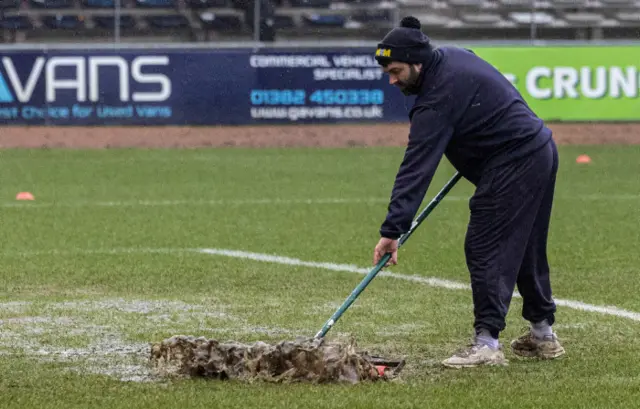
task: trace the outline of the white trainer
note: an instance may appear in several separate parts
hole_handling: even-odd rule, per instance
[[[535,337],[529,328],[523,335],[512,341],[511,348],[514,354],[524,357],[528,357],[544,359],[555,359],[565,354],[565,350],[555,334],[547,335],[543,338],[539,338]]]
[[[505,357],[501,347],[497,349],[493,349],[486,345],[477,344],[473,344],[457,352],[449,358],[442,362],[443,365],[450,368],[465,368],[481,366],[505,366],[509,364]]]

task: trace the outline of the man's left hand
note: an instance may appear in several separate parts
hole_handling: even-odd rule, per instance
[[[382,237],[379,241],[374,250],[373,264],[376,265],[382,258],[386,253],[391,253],[391,257],[389,261],[385,264],[385,268],[386,267],[392,264],[397,265],[398,240]]]

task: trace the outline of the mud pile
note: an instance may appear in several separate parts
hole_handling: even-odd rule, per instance
[[[324,340],[302,339],[271,344],[259,341],[249,345],[233,341],[223,342],[203,337],[181,336],[175,336],[151,345],[150,361],[158,375],[170,376],[198,377],[225,380],[230,379],[243,381],[294,382],[328,383],[337,382],[358,383],[364,381],[386,381],[397,377],[404,364],[404,360],[390,360],[370,355],[365,351],[357,351],[355,339],[345,344],[336,342],[331,343]]]

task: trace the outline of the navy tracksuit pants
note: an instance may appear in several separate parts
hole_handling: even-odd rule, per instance
[[[482,176],[470,201],[470,218],[465,243],[466,260],[470,272],[475,316],[475,330],[488,329],[496,339],[505,326],[505,318],[516,286],[523,299],[522,317],[534,323],[546,319],[553,325],[556,307],[552,297],[546,249],[558,163],[558,154],[555,143],[552,139],[548,144],[530,156],[497,168],[491,169]]]

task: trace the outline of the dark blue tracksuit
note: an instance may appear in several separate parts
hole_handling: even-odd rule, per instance
[[[496,337],[505,327],[505,319],[516,284],[524,303],[523,318],[535,322],[547,319],[553,324],[556,307],[552,299],[546,249],[558,161],[557,151],[551,132],[529,108],[519,93],[499,71],[470,51],[458,48],[443,47],[436,50],[433,61],[423,65],[415,103],[409,114],[411,122],[407,148],[395,181],[386,219],[380,230],[382,237],[397,238],[408,230],[443,155],[468,180],[477,187],[469,203],[470,217],[465,243],[466,258],[471,277],[475,316],[475,329],[486,328]]]

